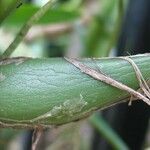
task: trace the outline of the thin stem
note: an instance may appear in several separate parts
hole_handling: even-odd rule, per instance
[[[93,114],[95,115],[91,116],[89,120],[90,122],[93,126],[94,127],[96,128],[105,139],[107,139],[107,141],[111,144],[114,149],[119,150],[126,150],[130,149],[128,147],[121,138],[109,125],[103,118],[100,114]]]
[[[46,4],[31,17],[21,29],[20,32],[19,32],[14,40],[6,50],[3,54],[2,57],[3,58],[10,56],[18,46],[20,43],[24,38],[27,33],[33,24],[35,24],[49,9],[57,0],[49,0]]]

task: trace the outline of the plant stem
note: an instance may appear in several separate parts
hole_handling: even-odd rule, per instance
[[[16,126],[23,125],[23,127],[30,125],[31,127],[35,127],[35,125],[58,125],[77,120],[87,116],[95,110],[105,108],[119,102],[123,102],[128,96],[129,99],[130,95],[128,92],[123,91],[97,80],[96,80],[82,72],[74,66],[66,61],[62,58],[39,59],[23,58],[11,58],[9,59],[0,60],[0,90],[1,88],[0,97],[0,121],[2,125],[9,126]],[[136,90],[140,87],[134,70],[130,63],[125,60],[116,58],[109,58],[107,59],[95,59],[93,63],[93,59],[81,59],[80,61],[86,65],[96,70],[98,65],[101,71],[102,72],[114,79]],[[149,53],[144,55],[138,55],[131,57],[137,65],[146,81],[150,79],[150,57]]]
[[[48,2],[31,17],[21,29],[20,32],[19,32],[14,40],[6,50],[3,54],[2,57],[3,58],[10,56],[14,51],[20,43],[24,38],[27,33],[31,27],[33,25],[46,13],[49,9],[57,0],[49,0]]]
[[[129,149],[127,145],[123,142],[125,141],[122,141],[121,136],[120,138],[118,134],[117,136],[117,134],[109,125],[103,118],[100,114],[95,114],[91,116],[89,120],[91,124],[95,127],[106,140],[112,145],[113,149],[118,150],[127,150]]]

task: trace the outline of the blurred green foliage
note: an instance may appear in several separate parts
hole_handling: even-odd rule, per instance
[[[55,9],[51,9],[36,23],[39,24],[46,24],[55,23],[66,22],[71,21],[78,18],[79,16],[79,12],[77,11],[70,11],[62,9],[56,8]],[[18,26],[25,24],[30,17],[36,12],[40,9],[40,7],[30,4],[25,4],[19,8],[13,13],[5,20],[4,25],[11,26]]]

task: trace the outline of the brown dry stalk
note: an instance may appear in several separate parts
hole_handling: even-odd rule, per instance
[[[41,129],[35,129],[32,136],[32,150],[36,150],[41,137],[43,132],[43,131],[42,127]]]
[[[66,33],[72,32],[73,30],[73,24],[69,23],[63,23],[59,24],[49,25],[36,26],[32,27],[28,33],[25,38],[25,41],[30,42],[40,37],[45,37],[52,38],[52,39],[57,37]]]
[[[150,105],[150,100],[146,97],[137,91],[136,91],[133,89],[124,84],[117,81],[111,78],[106,75],[105,75],[102,73],[98,72],[92,68],[90,68],[90,67],[83,64],[77,60],[75,59],[69,58],[65,58],[65,59],[76,67],[82,71],[80,72],[82,72],[97,80],[99,80],[112,86],[122,90],[126,91],[131,94],[131,98],[133,96],[137,98],[142,100],[149,105]]]
[[[143,90],[144,94],[150,99],[150,89],[142,74],[138,67],[132,59],[128,57],[121,57],[121,59],[127,60],[132,66],[134,68],[137,79],[138,79],[141,90]]]
[[[41,128],[45,129],[49,128],[53,128],[56,126],[50,125],[39,124],[35,125],[26,123],[5,123],[0,121],[0,128],[8,128],[23,129],[32,129]]]

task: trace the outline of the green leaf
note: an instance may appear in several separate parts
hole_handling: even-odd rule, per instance
[[[53,9],[52,9],[47,12],[38,22],[38,24],[42,24],[57,23],[63,22],[72,21],[78,18],[79,17],[79,13],[76,11],[69,11],[61,9],[55,9],[57,8]],[[19,8],[13,13],[5,20],[4,25],[15,26],[21,25],[25,24],[25,23],[34,13],[40,9],[40,7],[29,4],[26,4],[24,5]]]
[[[9,4],[5,3],[7,2],[3,0],[1,1],[0,2],[0,26],[1,24],[5,19],[6,18],[21,4],[22,4],[22,1],[20,0],[14,0]]]

